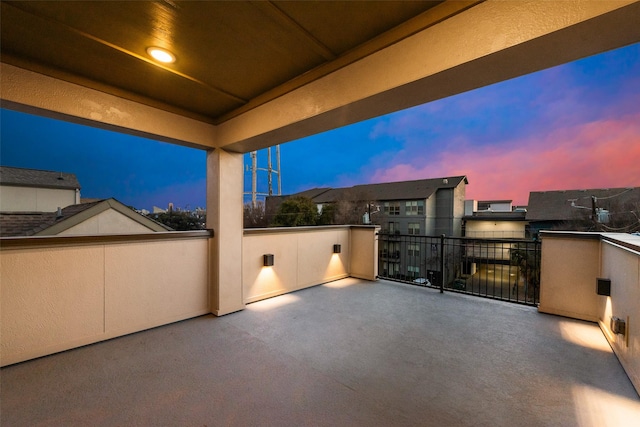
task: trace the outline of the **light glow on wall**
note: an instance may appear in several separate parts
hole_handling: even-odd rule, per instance
[[[330,278],[335,277],[340,275],[344,275],[346,270],[341,257],[342,254],[338,253],[332,253],[330,260],[324,275],[325,278]]]

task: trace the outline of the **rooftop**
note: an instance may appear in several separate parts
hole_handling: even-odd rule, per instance
[[[151,219],[141,215],[114,199],[111,198],[68,206],[61,210],[60,215],[56,212],[0,212],[0,236],[5,237],[30,236],[41,234],[53,235],[72,227],[108,209],[113,209],[134,220],[146,226],[152,231],[168,231],[170,228]]]
[[[496,426],[629,426],[640,417],[640,399],[597,325],[540,313],[532,308],[384,281],[373,282],[345,279],[248,305],[246,310],[220,318],[204,316],[3,368],[1,409],[3,425],[276,425],[375,426],[379,425]]]
[[[455,188],[463,182],[468,183],[466,176],[456,176],[454,177],[446,177],[427,179],[359,185],[343,188],[317,189],[327,191],[318,191],[318,194],[312,197],[315,202],[320,203],[325,203],[334,202],[338,200],[352,200],[356,201],[371,200],[381,201],[390,200],[405,200],[426,199],[435,193],[438,189],[445,188]],[[313,194],[313,190],[308,190],[305,194],[309,194]],[[294,194],[296,196],[304,194]]]
[[[23,186],[47,188],[74,189],[80,189],[80,185],[75,174],[63,172],[38,170],[34,169],[17,168],[5,166],[0,166],[0,184],[5,185]]]
[[[589,189],[546,191],[540,191],[530,192],[526,218],[530,221],[544,221],[571,220],[589,218],[592,208],[591,197],[596,196],[598,208],[610,209],[614,207],[621,207],[629,203],[640,203],[640,187],[627,187],[623,188]]]

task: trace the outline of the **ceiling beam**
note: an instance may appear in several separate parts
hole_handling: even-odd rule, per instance
[[[58,79],[4,63],[0,63],[0,88],[1,100],[0,107],[70,122],[177,144],[204,149],[214,148],[215,125],[210,124],[93,89]]]
[[[507,2],[490,0],[474,6],[444,21],[418,32],[407,38],[219,124],[216,129],[216,145],[229,151],[246,152],[282,143],[350,124],[568,62],[640,41],[640,28],[637,24],[640,13],[640,3],[636,1],[570,1],[562,2],[528,1]]]

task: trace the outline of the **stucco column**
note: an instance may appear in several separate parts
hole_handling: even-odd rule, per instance
[[[211,240],[210,289],[210,308],[212,313],[219,316],[244,309],[242,278],[243,201],[243,155],[218,149],[208,151],[207,156],[207,227],[214,230],[214,236]]]

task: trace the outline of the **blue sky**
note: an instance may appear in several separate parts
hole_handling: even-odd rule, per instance
[[[627,47],[335,130],[281,145],[282,185],[284,195],[320,186],[348,186],[357,184],[463,175],[468,176],[467,199],[511,199],[518,204],[526,204],[529,191],[640,186],[640,43]],[[138,208],[166,207],[169,202],[185,207],[205,206],[205,152],[1,109],[0,161],[2,165],[76,173],[80,181],[83,197],[114,198]],[[260,173],[261,191],[266,191],[266,174]],[[260,152],[260,166],[266,167],[265,152]]]

